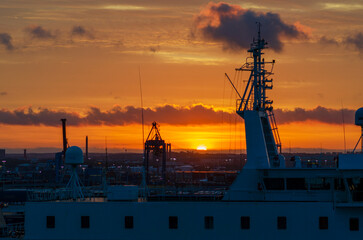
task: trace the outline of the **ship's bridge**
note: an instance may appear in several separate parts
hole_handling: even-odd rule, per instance
[[[243,183],[236,181],[230,188],[224,197],[224,200],[231,201],[291,201],[349,203],[358,203],[363,206],[363,169],[347,169],[343,170],[336,168],[288,168],[283,169],[279,168],[269,168],[267,169],[250,170],[248,169],[242,170],[241,175],[243,178]]]

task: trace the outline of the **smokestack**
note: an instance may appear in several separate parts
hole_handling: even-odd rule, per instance
[[[24,149],[24,160],[27,160],[27,151],[28,150]]]
[[[66,119],[61,119],[62,123],[63,140],[63,152],[64,158],[66,153],[68,142],[67,144],[66,129]]]
[[[85,161],[88,161],[88,136],[86,136],[86,148]]]

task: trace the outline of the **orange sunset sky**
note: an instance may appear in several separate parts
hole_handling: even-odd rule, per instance
[[[34,0],[1,0],[0,5],[0,147],[12,153],[24,148],[34,152],[36,148],[61,149],[62,145],[60,118],[68,118],[67,133],[70,145],[84,146],[85,135],[89,136],[90,151],[99,151],[104,148],[106,136],[109,150],[115,151],[142,149],[139,72],[142,80],[143,103],[145,108],[145,134],[147,134],[153,121],[159,122],[162,136],[175,149],[195,149],[202,144],[209,150],[231,150],[245,148],[243,120],[234,113],[236,96],[223,73],[228,74],[241,91],[248,75],[236,76],[234,70],[243,64],[247,55],[246,48],[256,34],[256,20],[262,23],[262,35],[270,44],[265,56],[267,60],[275,59],[274,89],[267,94],[274,100],[274,107],[284,151],[288,148],[339,150],[344,149],[344,138],[342,121],[344,115],[346,144],[348,149],[352,149],[360,137],[360,128],[354,125],[354,111],[363,106],[363,2],[355,0],[289,0],[217,1],[189,0],[178,1],[150,0],[89,0],[85,1],[63,0],[48,1]]]

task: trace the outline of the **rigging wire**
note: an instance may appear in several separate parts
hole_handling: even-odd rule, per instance
[[[234,132],[235,130],[234,137],[234,154],[237,154],[237,117],[235,113],[234,115]],[[238,90],[239,86],[239,72],[237,72],[236,77],[236,87]],[[237,98],[237,97],[238,96],[234,97]]]
[[[346,136],[345,131],[346,133],[345,129],[345,125],[344,114],[343,102],[341,99],[341,104],[342,108],[341,113],[342,111],[342,121],[343,129],[344,145],[344,151],[346,154]]]
[[[223,89],[222,106],[222,111],[223,109],[221,116],[222,126],[223,128],[224,122],[224,116],[225,100],[224,102],[225,98],[225,95],[226,81],[223,81],[224,85],[223,83]],[[221,154],[220,159],[223,160],[222,158],[223,154],[222,156],[223,144],[223,140],[224,138],[222,134],[220,136],[220,150]],[[226,76],[225,77],[226,79]]]
[[[232,128],[234,124],[232,124],[232,121],[235,120],[235,115],[231,116],[233,115],[229,114],[229,153],[235,153],[235,147],[236,149],[235,142],[235,136],[234,134],[234,138],[232,141]],[[236,91],[233,91],[231,88],[230,96],[229,100],[230,100],[229,105],[230,107],[234,106],[232,104],[232,99],[236,99]],[[235,71],[234,77],[232,82],[232,86],[235,86],[236,84],[236,77],[237,75]],[[234,145],[233,149],[232,149],[232,144],[235,144]],[[232,142],[233,140],[233,143]]]
[[[242,141],[242,137],[243,127],[242,120],[240,120],[240,130],[239,132],[240,136],[239,134],[240,146],[239,145],[240,150],[239,153],[242,154],[243,149],[242,144],[243,146]],[[243,71],[241,71],[240,75],[241,89],[244,89],[245,87],[245,83],[243,79]]]

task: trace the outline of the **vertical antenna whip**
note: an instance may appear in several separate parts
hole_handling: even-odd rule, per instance
[[[142,127],[142,141],[143,157],[142,180],[141,187],[142,189],[141,196],[144,202],[146,200],[147,190],[146,178],[145,159],[145,152],[144,133],[144,112],[143,103],[142,88],[141,75],[140,64],[139,66],[139,81],[140,91],[141,109]]]
[[[261,40],[261,31],[260,33],[261,27],[261,23],[260,22],[256,22],[256,23],[258,26],[258,40]]]
[[[103,182],[102,180],[103,184],[103,190],[106,197],[107,195],[107,177],[108,165],[108,161],[107,144],[107,136],[105,136],[105,166],[103,168]]]
[[[106,172],[108,168],[108,156],[107,141],[107,136],[105,136],[105,152],[106,162],[105,160]]]
[[[143,100],[142,89],[141,74],[140,65],[139,67],[139,77],[140,93],[141,105],[141,109],[142,125],[142,140],[143,150],[144,148],[144,115]]]
[[[342,121],[343,129],[344,145],[344,151],[346,154],[346,137],[345,128],[344,113],[343,102],[341,99],[341,103],[342,111],[341,109],[342,113]]]

